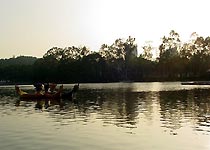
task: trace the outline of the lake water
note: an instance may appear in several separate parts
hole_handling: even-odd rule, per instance
[[[80,89],[73,101],[64,100],[60,102],[51,101],[50,106],[41,101],[37,103],[36,101],[20,101],[14,90],[14,86],[0,86],[0,150],[14,150],[18,149],[25,150],[82,150],[142,150],[210,150],[210,86],[197,86],[193,85],[189,86],[184,86],[177,82],[153,82],[151,83],[118,83],[96,84],[81,84]],[[33,88],[31,85],[20,86],[24,91],[33,92]],[[64,85],[65,90],[70,90],[74,85]]]

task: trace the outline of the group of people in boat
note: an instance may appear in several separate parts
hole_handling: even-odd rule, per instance
[[[16,91],[20,96],[22,98],[38,98],[36,99],[41,98],[50,98],[54,99],[61,98],[65,98],[72,99],[73,95],[73,94],[77,92],[79,88],[79,83],[74,85],[73,89],[71,91],[67,92],[63,92],[63,85],[60,86],[58,90],[56,87],[57,87],[57,84],[53,83],[43,83],[45,84],[39,83],[37,83],[33,85],[35,88],[35,93],[33,94],[29,94],[21,90],[20,90],[19,86],[15,86],[16,90]]]
[[[53,83],[43,83],[45,84],[39,83],[37,83],[33,85],[35,88],[35,94],[42,94],[40,95],[47,94],[54,94],[58,92],[61,92],[63,90],[63,86],[62,84],[58,90],[56,90],[56,88],[57,84]]]

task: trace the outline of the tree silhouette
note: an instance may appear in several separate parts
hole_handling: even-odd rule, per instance
[[[180,39],[179,34],[173,30],[171,30],[168,36],[163,36],[162,42],[159,46],[159,57],[156,59],[152,58],[152,51],[155,49],[151,42],[146,42],[143,46],[143,52],[139,57],[137,54],[137,45],[135,39],[130,36],[126,39],[118,38],[110,45],[102,44],[98,52],[93,52],[85,46],[76,47],[74,46],[62,48],[57,47],[53,47],[44,54],[42,58],[38,58],[26,56],[22,56],[5,59],[0,59],[0,79],[1,83],[7,82],[12,83],[56,82],[62,83],[89,82],[108,82],[131,81],[160,81],[183,80],[209,80],[210,76],[209,72],[210,66],[210,37],[205,37],[199,36],[196,32],[192,33],[189,41],[183,43]]]

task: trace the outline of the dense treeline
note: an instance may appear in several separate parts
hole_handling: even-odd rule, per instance
[[[0,60],[0,81],[3,82],[8,81],[14,83],[18,82],[22,83],[43,82],[57,82],[61,83],[82,82],[107,82],[130,81],[164,81],[187,80],[209,80],[210,58],[210,37],[205,38],[194,33],[192,35],[188,42],[182,42],[178,33],[172,30],[168,36],[164,36],[161,43],[158,48],[154,48],[151,42],[147,42],[142,48],[143,52],[139,57],[137,54],[137,45],[135,42],[135,38],[129,37],[126,39],[116,39],[112,45],[103,44],[98,52],[92,52],[86,47],[70,47],[62,48],[54,47],[47,51],[42,58],[39,58],[22,56],[14,58]],[[154,58],[154,51],[158,52],[158,57]]]
[[[16,82],[27,83],[32,81],[33,79],[33,71],[32,67],[37,59],[36,57],[22,56],[20,56],[16,58],[15,57],[7,59],[0,59],[0,83],[10,82],[12,83]]]

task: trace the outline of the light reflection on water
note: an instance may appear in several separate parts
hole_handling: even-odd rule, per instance
[[[4,138],[0,139],[0,149],[44,149],[42,148],[52,149],[141,149],[209,149],[210,125],[210,86],[183,86],[177,82],[167,82],[163,83],[120,83],[98,84],[81,84],[80,89],[74,101],[62,100],[64,101],[52,101],[47,108],[45,101],[19,101],[14,91],[14,86],[10,86],[0,87],[0,133]],[[32,92],[34,87],[30,86],[21,86],[24,90]],[[74,85],[63,85],[69,90]]]

